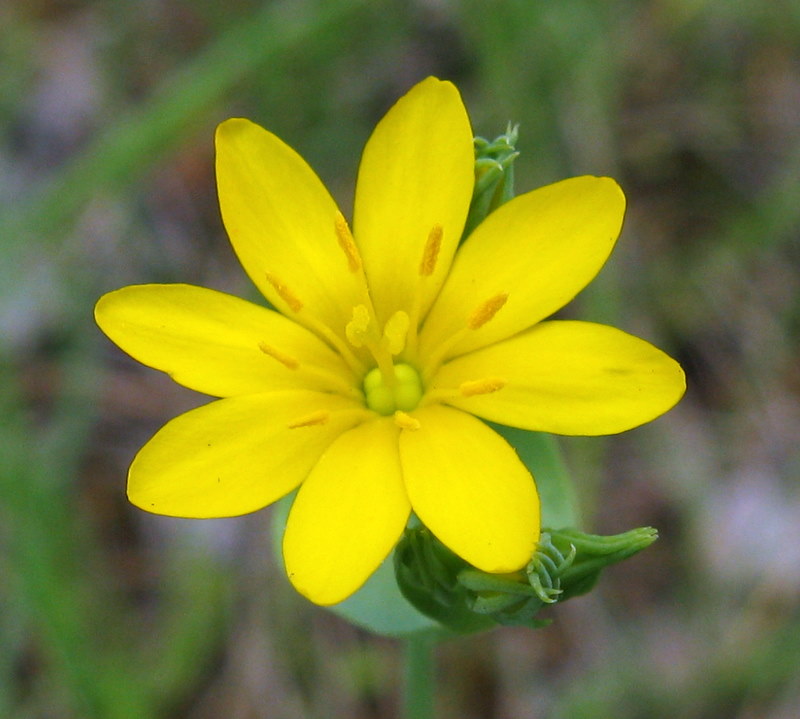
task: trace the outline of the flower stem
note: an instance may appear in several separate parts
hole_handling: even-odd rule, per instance
[[[422,632],[411,636],[406,640],[404,663],[403,718],[408,719],[434,719],[434,656],[433,652],[436,641],[434,637],[427,633]]]

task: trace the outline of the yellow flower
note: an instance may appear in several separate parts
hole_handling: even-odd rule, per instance
[[[542,321],[574,297],[598,272],[611,251],[621,227],[625,198],[613,179],[590,177],[569,179],[520,196],[495,211],[458,247],[474,187],[472,130],[457,89],[431,77],[402,97],[377,126],[365,149],[359,170],[352,230],[319,179],[302,158],[278,138],[244,118],[222,122],[216,133],[218,190],[223,220],[241,264],[277,312],[213,290],[186,285],[129,286],[101,297],[94,314],[101,329],[128,354],[192,389],[221,398],[169,421],[140,451],[130,467],[127,492],[134,505],[159,514],[200,518],[238,515],[260,509],[299,487],[287,524],[282,548],[289,577],[298,590],[318,604],[335,604],[357,590],[392,550],[413,511],[444,544],[474,566],[488,572],[511,572],[527,564],[539,536],[539,502],[533,478],[509,445],[480,419],[532,430],[574,435],[618,433],[651,420],[675,405],[685,389],[680,366],[652,345],[611,327],[576,321]]]

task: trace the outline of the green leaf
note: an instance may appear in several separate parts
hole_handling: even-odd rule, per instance
[[[543,527],[579,527],[579,520],[576,493],[556,438],[548,434],[528,431],[492,424],[491,426],[512,445],[523,462],[533,474],[540,497]]]

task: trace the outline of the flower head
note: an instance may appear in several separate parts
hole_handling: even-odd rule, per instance
[[[220,398],[170,421],[141,449],[130,467],[128,493],[133,504],[159,514],[200,518],[238,515],[260,509],[299,487],[286,526],[283,549],[288,575],[298,590],[319,604],[334,604],[356,591],[392,550],[413,511],[445,545],[480,570],[499,573],[517,570],[529,561],[539,536],[539,504],[534,480],[508,443],[481,419],[531,430],[580,435],[617,433],[649,421],[672,407],[685,390],[679,365],[646,342],[611,327],[576,321],[543,321],[570,300],[595,276],[609,255],[621,228],[625,198],[613,179],[590,177],[569,179],[520,196],[495,211],[459,246],[474,186],[472,130],[456,87],[429,77],[400,99],[377,126],[365,149],[359,170],[352,229],[312,169],[281,140],[244,118],[222,122],[216,134],[218,188],[223,221],[242,266],[275,310],[207,289],[186,285],[135,285],[105,295],[97,304],[96,319],[103,331],[128,354],[190,388]]]

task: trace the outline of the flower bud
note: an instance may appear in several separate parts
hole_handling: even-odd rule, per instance
[[[467,633],[489,628],[496,624],[538,627],[548,623],[535,617],[543,607],[586,593],[594,586],[603,568],[629,557],[648,546],[657,538],[656,530],[646,527],[611,536],[591,535],[571,529],[543,530],[532,559],[522,571],[505,574],[492,574],[476,569],[455,555],[433,536],[426,527],[419,525],[407,529],[395,552],[395,572],[399,587],[405,598],[419,610],[454,632]]]
[[[515,149],[515,144],[518,138],[518,127],[509,125],[505,134],[499,136],[491,142],[481,137],[474,138],[475,158],[475,184],[468,216],[462,238],[465,239],[480,222],[489,214],[514,196],[514,184],[513,163],[519,154]]]

